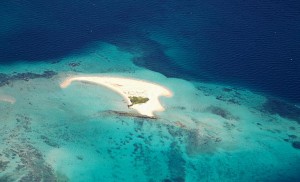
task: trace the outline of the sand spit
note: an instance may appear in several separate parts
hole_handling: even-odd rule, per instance
[[[65,88],[69,86],[73,81],[87,82],[96,84],[104,86],[122,95],[128,104],[129,108],[135,109],[137,111],[142,115],[148,116],[150,117],[154,117],[154,111],[164,111],[164,108],[159,101],[159,96],[165,96],[170,97],[172,96],[172,92],[166,88],[160,85],[146,81],[129,78],[118,77],[96,76],[73,76],[75,77],[70,77],[66,79],[60,84],[61,88]],[[146,103],[136,104],[132,105],[132,103],[128,97],[140,97],[147,98],[149,99]]]
[[[13,104],[17,101],[16,100],[14,97],[7,95],[0,95],[0,103],[2,101],[3,102],[7,102],[11,104]]]

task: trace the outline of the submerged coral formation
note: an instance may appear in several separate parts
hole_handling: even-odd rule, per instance
[[[284,118],[286,118],[297,121],[300,125],[300,108],[296,107],[296,106],[278,99],[270,98],[262,105],[263,110],[271,114],[277,114]]]
[[[227,110],[220,107],[215,106],[211,106],[206,109],[211,112],[212,112],[212,113],[217,115],[225,119],[232,120],[238,120],[239,118],[235,116],[234,116],[228,111]]]
[[[300,141],[296,141],[292,143],[292,146],[296,149],[300,149]]]
[[[44,154],[38,149],[33,145],[35,145],[31,138],[23,135],[25,134],[30,135],[32,132],[32,128],[31,124],[32,120],[30,117],[23,115],[17,115],[16,123],[16,127],[11,129],[10,132],[5,134],[3,142],[6,144],[5,148],[0,148],[1,153],[0,157],[3,161],[0,164],[1,169],[3,175],[0,175],[0,181],[20,181],[24,182],[31,181],[56,181],[56,176],[54,173],[53,169],[45,160]]]
[[[41,74],[33,73],[29,72],[25,73],[18,73],[13,75],[9,75],[1,73],[0,74],[0,87],[8,84],[14,81],[18,80],[22,80],[27,81],[31,79],[42,78],[50,78],[57,74],[56,72],[52,71],[45,71]]]

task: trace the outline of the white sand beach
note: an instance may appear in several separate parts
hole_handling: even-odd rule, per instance
[[[70,77],[64,80],[60,85],[61,88],[65,88],[69,86],[73,81],[87,82],[101,85],[111,89],[116,92],[123,96],[127,103],[130,108],[135,109],[139,113],[150,117],[154,117],[154,111],[164,111],[164,108],[159,101],[159,96],[165,96],[170,97],[172,96],[172,92],[166,88],[157,84],[145,81],[128,78],[115,77],[99,76],[73,76],[75,77]],[[136,104],[132,105],[131,101],[130,101],[129,97],[140,97],[147,98],[149,99],[146,103]]]

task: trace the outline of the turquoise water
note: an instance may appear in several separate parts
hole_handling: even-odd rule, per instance
[[[300,138],[299,116],[296,109],[284,102],[279,106],[266,104],[272,101],[269,96],[259,94],[246,89],[227,85],[190,81],[182,79],[166,77],[159,73],[134,65],[134,58],[140,56],[138,51],[133,54],[107,43],[100,42],[80,51],[59,59],[34,63],[20,62],[0,67],[0,72],[6,74],[8,82],[0,87],[0,95],[10,96],[16,99],[15,103],[0,102],[1,127],[0,132],[0,181],[139,181],[276,181],[300,181],[300,149],[296,146]],[[132,77],[158,83],[170,89],[174,94],[173,98],[160,98],[166,111],[157,113],[157,119],[142,118],[131,115],[121,96],[101,86],[81,83],[75,83],[66,89],[62,89],[58,86],[68,75],[95,74]],[[293,109],[288,113],[274,112],[283,107]],[[30,73],[35,73],[34,76],[23,75],[13,76],[19,73]],[[43,71],[54,71],[46,77]],[[175,57],[175,53],[170,49],[169,55]]]

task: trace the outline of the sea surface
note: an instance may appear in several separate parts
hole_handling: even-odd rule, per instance
[[[300,7],[300,3],[294,0],[278,1],[240,1],[200,0],[178,1],[94,0],[70,1],[5,0],[0,2],[0,142],[0,181],[138,181],[165,182],[200,181],[300,181]],[[121,96],[103,87],[84,83],[75,83],[66,89],[60,89],[59,84],[69,75],[97,75],[121,76],[154,82],[169,88],[175,95],[171,98],[159,98],[166,111],[156,113],[157,119],[140,117],[125,104]]]

